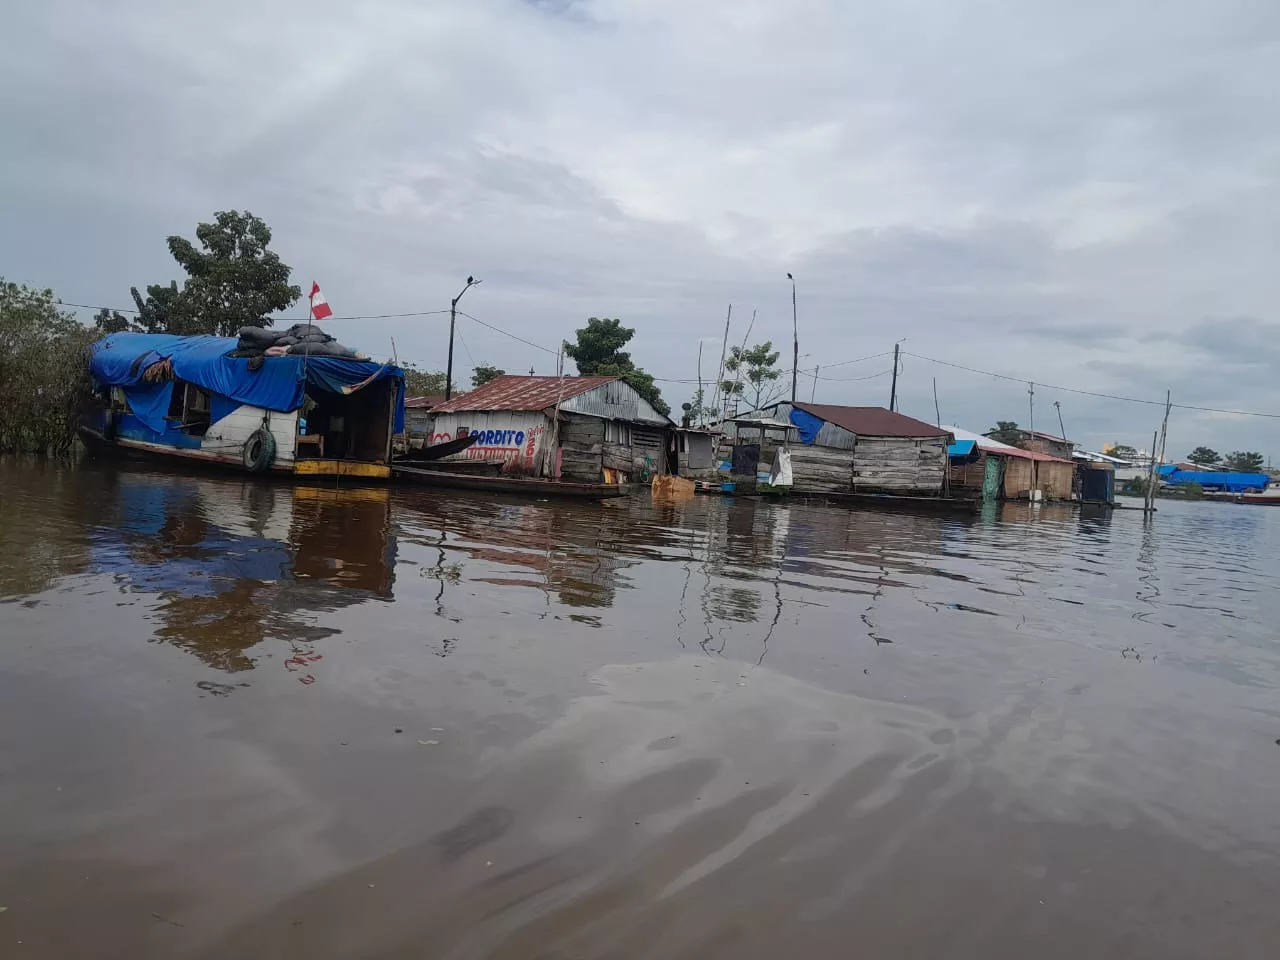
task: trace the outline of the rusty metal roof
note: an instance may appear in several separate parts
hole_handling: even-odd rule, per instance
[[[859,436],[878,437],[927,438],[946,436],[949,430],[917,420],[881,407],[861,407],[795,402],[793,406],[825,421],[834,424]]]
[[[469,392],[455,397],[434,407],[433,413],[500,411],[532,411],[555,407],[558,397],[562,402],[620,379],[616,377],[572,377],[503,375]]]

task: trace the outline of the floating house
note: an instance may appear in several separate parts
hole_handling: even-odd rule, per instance
[[[794,491],[814,493],[884,493],[937,496],[943,492],[947,470],[946,448],[952,437],[947,430],[880,407],[859,407],[824,404],[780,402],[745,415],[791,425],[796,429],[790,444]],[[738,418],[737,433],[750,438],[752,428]],[[771,459],[767,437],[760,459]]]
[[[619,377],[569,377],[504,375],[433,408],[432,445],[480,433],[481,438],[457,457],[468,459],[503,459],[505,472],[591,483],[620,483],[644,481],[649,475],[668,473],[675,425]]]
[[[443,394],[411,397],[405,400],[405,432],[410,439],[426,436],[431,432],[432,418],[431,409],[446,401]]]
[[[83,413],[79,432],[91,450],[157,456],[238,468],[249,473],[389,478],[392,438],[404,428],[404,377],[397,366],[334,356],[231,356],[239,345],[235,338],[122,333],[106,337],[92,346],[89,366],[97,391],[94,404]]]
[[[1022,449],[955,426],[945,427],[956,439],[948,448],[949,468],[949,484],[952,495],[977,499],[1033,499],[1068,500],[1073,497],[1075,480],[1075,465],[1072,460],[1037,451]]]

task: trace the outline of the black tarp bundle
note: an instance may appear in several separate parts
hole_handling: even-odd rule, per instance
[[[367,356],[338,343],[335,338],[325,333],[318,326],[298,323],[283,331],[250,326],[242,327],[238,332],[237,349],[229,355],[236,357],[252,357],[294,355],[324,356],[348,359],[365,360]]]

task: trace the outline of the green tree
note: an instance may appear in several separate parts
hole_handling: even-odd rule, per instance
[[[576,343],[565,343],[565,352],[576,364],[579,374],[583,376],[608,375],[598,373],[598,368],[603,365],[618,368],[634,369],[630,354],[620,350],[634,337],[635,329],[623,327],[618,319],[590,317],[585,328],[576,330]]]
[[[1251,452],[1233,451],[1226,456],[1224,463],[1226,469],[1237,472],[1250,473],[1257,473],[1262,471],[1265,461],[1264,456],[1258,452]]]
[[[1198,446],[1187,457],[1188,461],[1195,464],[1203,466],[1210,466],[1218,464],[1222,459],[1221,455],[1210,448],[1203,446]]]
[[[621,350],[634,336],[635,329],[623,327],[619,319],[590,317],[586,326],[576,331],[576,343],[565,343],[565,352],[575,363],[581,376],[617,376],[629,384],[660,413],[665,416],[669,415],[670,407],[663,399],[653,377],[634,365],[629,353]]]
[[[1015,421],[997,421],[996,425],[985,433],[985,436],[998,442],[1016,446],[1023,440],[1023,432]]]
[[[506,375],[506,371],[495,366],[483,363],[474,367],[471,378],[473,387],[477,388],[501,376]]]
[[[118,311],[101,308],[94,317],[94,328],[104,335],[122,332],[138,332],[143,329],[140,324],[124,316]]]
[[[682,404],[683,415],[682,419],[685,425],[700,424],[718,415],[719,411],[706,404],[705,389],[700,387],[694,393],[689,403]]]
[[[1138,451],[1130,445],[1124,444],[1114,444],[1106,452],[1115,458],[1124,460],[1135,461],[1139,459]]]
[[[196,244],[180,236],[170,236],[167,241],[171,254],[188,275],[180,291],[176,284],[148,286],[145,300],[135,288],[130,289],[139,311],[142,325],[153,332],[231,336],[242,326],[270,326],[270,313],[288,308],[301,297],[300,287],[289,283],[291,268],[268,248],[272,235],[266,223],[248,212],[216,211],[213,222],[196,225]]]
[[[443,371],[422,371],[406,363],[403,367],[405,378],[406,395],[410,397],[440,396],[446,393],[447,378]]]
[[[0,278],[0,450],[63,455],[74,449],[76,420],[92,389],[87,366],[87,347],[98,337],[98,331],[80,324],[72,314],[59,310],[52,292],[7,282]]]
[[[774,369],[781,353],[773,350],[771,340],[745,349],[734,346],[725,362],[725,371],[738,375],[731,379],[727,378],[721,384],[722,391],[728,395],[744,395],[747,383],[754,391],[753,409],[758,409],[773,398],[766,395],[769,385],[781,378],[781,371]]]
[[[139,323],[146,332],[155,333],[171,332],[176,333],[196,332],[197,323],[188,315],[186,302],[175,280],[168,285],[147,285],[145,300],[136,287],[131,287],[130,292],[138,310]]]

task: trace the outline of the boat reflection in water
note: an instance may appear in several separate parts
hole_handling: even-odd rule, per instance
[[[150,615],[156,622],[153,640],[179,646],[213,667],[230,672],[253,669],[258,657],[252,650],[267,640],[285,640],[293,653],[284,663],[303,683],[314,680],[314,666],[322,657],[313,643],[341,631],[318,623],[319,615],[367,601],[393,599],[396,540],[391,530],[389,492],[384,488],[290,487],[143,472],[116,473],[116,495],[108,500],[90,551],[90,569],[113,575],[124,590],[156,598]]]

